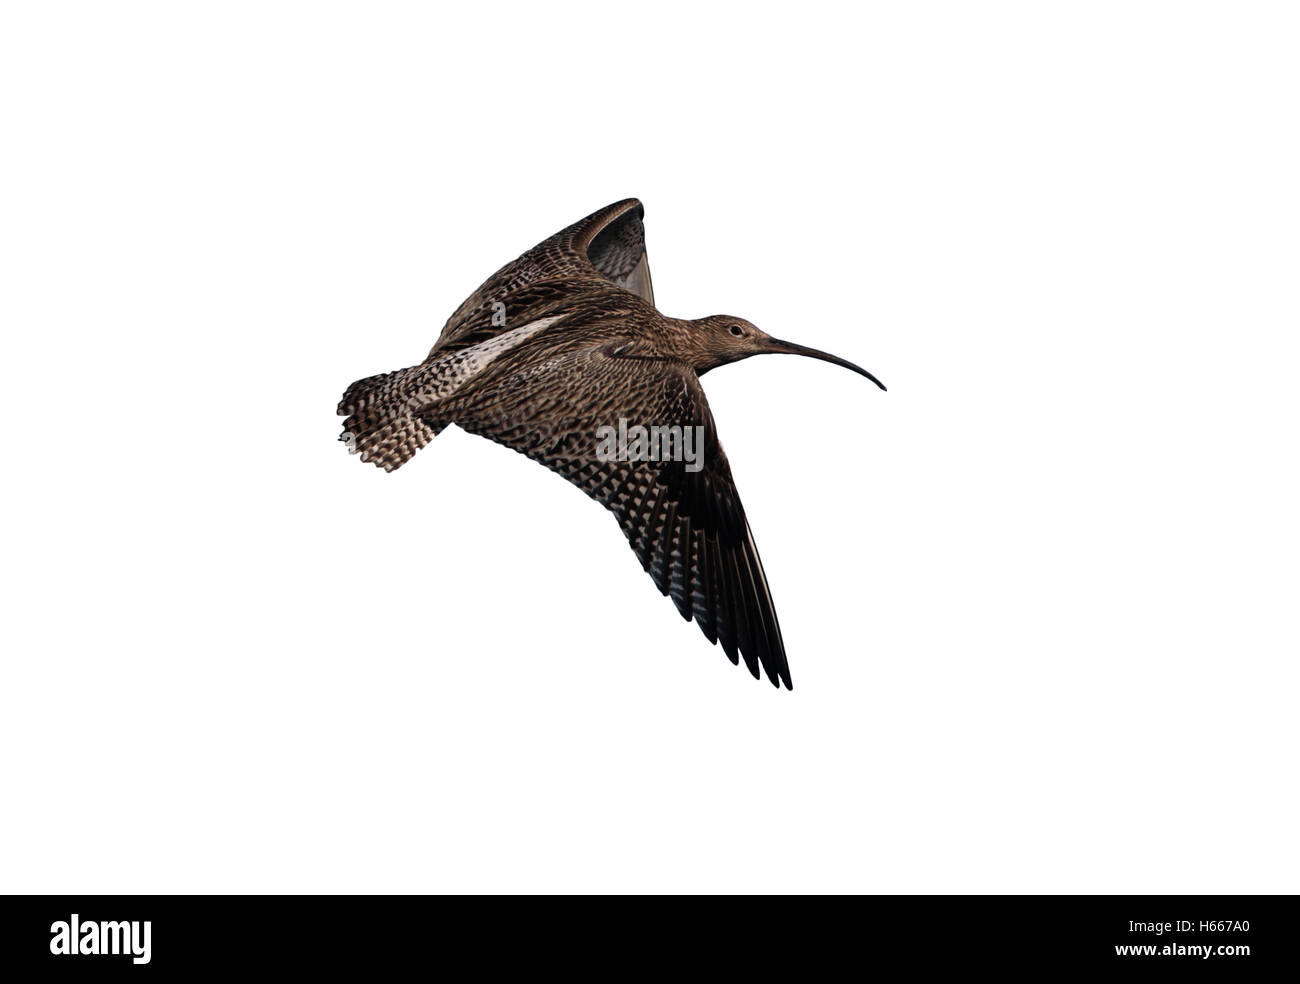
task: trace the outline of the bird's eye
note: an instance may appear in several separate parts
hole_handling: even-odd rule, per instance
[[[743,335],[743,329],[738,325],[733,325],[729,327],[731,334],[735,336],[739,336]]]

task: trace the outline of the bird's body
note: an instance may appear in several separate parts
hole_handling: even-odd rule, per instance
[[[772,339],[744,320],[720,315],[691,322],[665,317],[656,310],[645,253],[640,202],[630,199],[607,207],[551,237],[493,275],[455,311],[423,364],[357,381],[347,390],[338,409],[347,419],[343,439],[365,459],[391,472],[451,423],[510,447],[553,469],[614,512],[635,553],[660,589],[737,663],[741,657],[757,678],[761,666],[773,684],[792,686],[783,641],[763,569],[698,377],[711,368],[761,352],[792,352],[826,359],[869,374],[835,357]],[[600,445],[600,431],[621,425],[634,427],[687,430],[700,436],[698,457],[610,453]]]

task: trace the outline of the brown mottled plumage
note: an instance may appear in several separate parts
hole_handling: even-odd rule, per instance
[[[493,275],[455,311],[423,364],[357,381],[345,393],[337,412],[348,417],[343,438],[363,458],[391,472],[451,423],[512,448],[558,472],[614,513],[638,558],[663,593],[671,596],[684,618],[694,618],[711,642],[719,642],[733,663],[742,658],[756,679],[762,667],[772,684],[792,686],[782,637],[763,569],[698,377],[713,368],[761,353],[800,353],[842,365],[881,383],[863,369],[824,353],[771,338],[743,319],[721,315],[690,321],[664,317],[655,307],[645,250],[640,201],[630,199],[608,206],[542,242]],[[599,460],[597,430],[620,422],[645,426],[703,427],[703,465],[694,471],[683,461]]]

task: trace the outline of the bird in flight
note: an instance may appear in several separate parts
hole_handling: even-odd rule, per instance
[[[362,379],[348,387],[338,407],[349,451],[389,472],[399,467],[451,423],[513,449],[559,473],[614,514],[641,564],[664,595],[737,665],[742,658],[751,675],[793,688],[785,648],[761,562],[699,379],[707,371],[761,353],[806,355],[851,369],[885,388],[870,372],[833,355],[771,337],[742,318],[718,315],[687,321],[664,316],[655,305],[644,242],[643,206],[634,198],[603,208],[542,242],[494,274],[452,314],[426,359],[418,365]]]

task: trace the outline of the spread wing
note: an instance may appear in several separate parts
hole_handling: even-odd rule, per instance
[[[519,451],[563,476],[614,513],[635,554],[663,594],[670,595],[685,619],[694,619],[711,642],[719,643],[734,664],[740,656],[756,679],[762,669],[774,685],[792,686],[783,640],[762,565],[699,379],[689,367],[673,360],[623,355],[615,344],[569,353],[519,375],[505,377],[488,393],[479,393],[473,410],[455,420],[463,428]],[[679,460],[610,460],[609,432],[600,428],[618,429],[621,421],[632,436],[636,427],[680,427]]]
[[[633,293],[653,306],[654,299],[644,241],[643,207],[637,199],[627,199],[603,208],[542,242],[491,276],[450,316],[433,350],[441,351],[480,341],[500,331],[503,319],[515,325],[539,316],[555,302],[565,300],[595,285],[605,288],[612,283]]]

